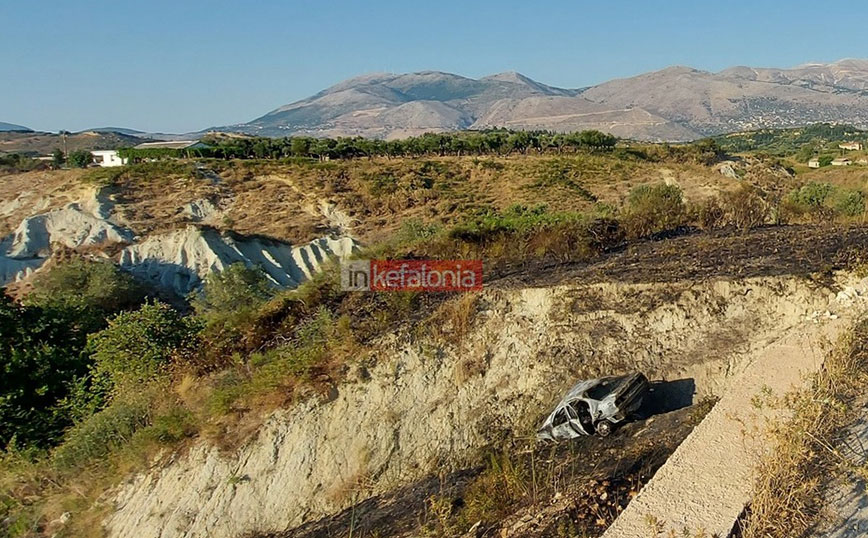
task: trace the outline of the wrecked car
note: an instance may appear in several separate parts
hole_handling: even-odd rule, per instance
[[[650,387],[648,380],[642,373],[635,372],[627,375],[606,377],[581,381],[571,388],[538,430],[537,437],[541,440],[565,440],[588,435],[608,436],[616,425],[637,411]]]

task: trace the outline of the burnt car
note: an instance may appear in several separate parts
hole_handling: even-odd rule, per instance
[[[636,372],[626,375],[605,377],[581,381],[571,388],[538,430],[537,437],[541,440],[565,440],[588,435],[609,436],[615,425],[622,422],[638,410],[651,385],[642,373]]]

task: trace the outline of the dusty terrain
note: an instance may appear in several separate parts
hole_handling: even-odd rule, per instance
[[[227,455],[204,443],[194,447],[187,455],[136,478],[121,489],[116,500],[118,511],[106,521],[111,536],[156,536],[167,533],[231,536],[246,532],[280,531],[337,512],[369,497],[385,494],[434,472],[460,471],[473,451],[487,446],[501,430],[527,437],[546,410],[576,378],[639,368],[655,379],[692,379],[696,396],[724,393],[732,377],[746,368],[753,357],[786,329],[806,322],[813,312],[826,307],[831,289],[795,276],[735,280],[711,279],[704,283],[559,285],[554,287],[486,291],[481,298],[480,320],[471,333],[454,346],[402,338],[380,344],[375,364],[362,358],[356,380],[342,384],[323,396],[314,396],[296,407],[271,415],[253,442]],[[347,430],[361,433],[347,439]]]

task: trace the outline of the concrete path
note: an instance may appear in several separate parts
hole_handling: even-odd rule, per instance
[[[604,538],[639,537],[646,538],[673,531],[679,536],[687,529],[691,536],[703,531],[709,536],[728,536],[736,520],[752,497],[753,470],[762,451],[768,448],[766,434],[769,420],[780,413],[755,404],[756,398],[762,399],[770,392],[778,396],[804,384],[808,374],[817,371],[832,345],[848,330],[863,304],[862,296],[832,298],[830,302],[831,315],[825,312],[790,329],[780,338],[756,353],[750,365],[731,384],[716,406],[679,447],[604,534]]]

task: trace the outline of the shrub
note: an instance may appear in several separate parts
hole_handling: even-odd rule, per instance
[[[833,204],[834,209],[838,215],[852,217],[862,215],[865,210],[865,195],[860,191],[841,189],[835,197]]]
[[[150,403],[146,398],[119,399],[103,410],[93,415],[73,428],[67,433],[65,441],[54,451],[52,459],[55,466],[63,471],[79,470],[90,462],[104,459],[112,450],[129,442],[136,431],[148,424]]]
[[[270,283],[264,271],[258,267],[247,267],[243,262],[238,262],[231,265],[221,272],[212,272],[206,277],[201,293],[193,297],[192,304],[198,314],[207,317],[216,317],[240,311],[248,311],[259,306],[275,295],[276,290]]]
[[[87,343],[95,363],[95,370],[98,375],[106,375],[116,390],[136,389],[142,385],[160,378],[166,371],[173,359],[180,359],[193,354],[196,348],[197,335],[202,326],[195,320],[184,317],[168,305],[158,302],[144,304],[139,310],[119,314],[110,320],[107,328],[93,335]]]
[[[437,224],[427,224],[420,220],[416,219],[412,219],[404,221],[395,238],[399,244],[412,245],[418,242],[432,239],[438,235],[442,230],[441,226]]]
[[[70,166],[78,168],[86,168],[93,160],[92,154],[88,151],[84,150],[77,150],[69,153],[67,161]]]
[[[674,185],[658,184],[653,186],[645,185],[634,188],[630,193],[627,199],[627,205],[622,219],[628,236],[634,238],[645,237],[656,233],[673,230],[687,223],[687,214],[685,205],[683,201],[681,189]]]
[[[58,442],[62,431],[71,424],[72,418],[61,404],[70,394],[77,379],[87,374],[89,361],[82,353],[85,343],[85,334],[77,322],[78,311],[15,304],[8,296],[0,295],[0,445],[5,446],[12,442],[20,446],[49,446]]]
[[[754,188],[746,185],[735,191],[724,196],[724,200],[728,222],[740,230],[744,231],[764,225],[768,220],[770,215],[769,206]]]
[[[79,258],[58,265],[46,272],[40,272],[33,281],[34,290],[27,296],[26,303],[55,308],[82,308],[102,317],[106,315],[136,306],[144,299],[144,290],[133,277],[110,262],[94,261]]]
[[[827,220],[836,217],[852,217],[862,215],[865,209],[864,194],[860,191],[841,188],[827,183],[819,183],[811,182],[793,190],[785,197],[783,207],[788,214],[796,217],[807,216],[817,220]]]

